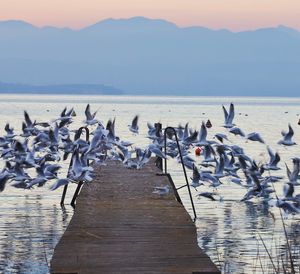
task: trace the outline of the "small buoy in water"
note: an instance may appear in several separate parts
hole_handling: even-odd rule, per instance
[[[298,125],[300,125],[300,120],[299,118]]]
[[[198,146],[195,150],[195,154],[196,156],[200,156],[202,149],[199,147]]]
[[[209,119],[208,119],[206,123],[206,127],[209,128],[213,127],[212,126],[212,125]]]

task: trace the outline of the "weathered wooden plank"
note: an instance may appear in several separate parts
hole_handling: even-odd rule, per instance
[[[189,215],[181,204],[176,201],[171,186],[169,194],[162,196],[153,193],[154,187],[159,186],[165,186],[170,184],[166,176],[156,176],[160,171],[151,163],[141,170],[129,170],[117,162],[110,162],[107,166],[95,167],[96,176],[93,182],[84,186],[78,198],[75,213],[66,231],[56,247],[51,263],[51,273],[58,273],[178,273],[220,273],[216,267],[202,250],[198,247],[197,242],[196,228]]]

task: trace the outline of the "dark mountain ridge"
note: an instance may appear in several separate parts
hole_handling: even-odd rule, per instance
[[[0,21],[0,80],[4,82],[38,85],[69,84],[83,84],[96,83],[118,87],[127,93],[138,94],[202,95],[299,96],[300,84],[300,35],[299,31],[283,26],[261,29],[252,31],[234,32],[226,30],[212,30],[202,27],[190,27],[182,28],[164,20],[155,20],[142,17],[135,17],[128,19],[108,19],[79,30],[74,30],[66,28],[46,27],[39,28],[22,21]]]

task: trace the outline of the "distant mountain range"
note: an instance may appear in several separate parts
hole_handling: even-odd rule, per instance
[[[122,90],[128,94],[204,95],[249,96],[300,96],[300,32],[284,26],[235,33],[227,30],[212,30],[201,27],[181,28],[172,23],[162,20],[154,20],[141,17],[135,17],[128,19],[108,19],[79,30],[50,27],[39,28],[22,21],[0,21],[0,81],[11,83],[23,83],[29,85],[68,85],[98,83],[103,86],[113,86]]]

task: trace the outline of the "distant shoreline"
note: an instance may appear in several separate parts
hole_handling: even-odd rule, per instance
[[[87,91],[89,92],[83,91],[74,91],[70,92],[60,91],[31,91],[33,92],[27,91],[23,91],[25,92],[19,91],[11,91],[5,90],[7,91],[1,91],[0,89],[0,94],[7,95],[13,94],[18,95],[22,95],[26,94],[31,95],[113,95],[111,96],[118,95],[128,95],[121,92],[119,93],[97,91],[93,92]]]
[[[140,94],[123,92],[121,93],[112,93],[90,92],[85,92],[87,91],[81,92],[15,92],[1,91],[0,89],[0,96],[3,95],[42,95],[49,96],[53,95],[64,96],[76,96],[74,95],[85,96],[114,96],[127,97],[144,98],[142,97],[151,98],[180,98],[184,99],[201,98],[207,99],[212,98],[210,99],[227,98],[228,100],[241,99],[258,100],[258,101],[266,99],[275,99],[300,100],[300,96],[271,96],[263,95],[259,96],[239,95],[195,95],[171,94],[167,93],[158,95],[159,94]]]
[[[26,84],[6,83],[0,82],[0,94],[48,94],[46,95],[53,94],[66,94],[75,95],[79,94],[86,95],[88,94],[93,95],[121,95],[125,93],[121,90],[113,87],[100,84],[71,84],[49,85],[32,85]]]

